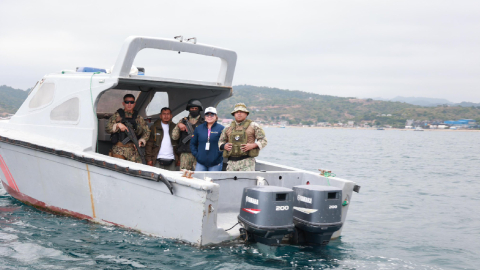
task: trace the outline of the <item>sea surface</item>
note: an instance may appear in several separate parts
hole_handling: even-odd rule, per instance
[[[21,203],[11,197],[0,186],[0,269],[134,269],[138,268],[155,269],[480,269],[480,132],[444,131],[424,131],[332,129],[284,128],[265,128],[269,144],[261,153],[260,159],[317,172],[319,168],[332,170],[338,177],[355,181],[361,188],[360,193],[354,193],[341,239],[331,240],[329,245],[321,248],[284,246],[273,249],[256,244],[246,245],[238,242],[214,247],[196,248],[176,241],[148,236],[121,228],[101,225],[73,218],[42,212]]]

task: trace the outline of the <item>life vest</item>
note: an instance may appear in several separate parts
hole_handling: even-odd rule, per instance
[[[255,133],[254,129],[250,125],[253,120],[245,120],[242,125],[237,125],[235,121],[233,121],[228,129],[227,128],[226,135],[229,143],[232,143],[232,147],[231,151],[223,151],[223,156],[227,158],[230,157],[255,157],[259,155],[260,149],[256,148],[245,152],[241,150],[241,145],[249,143],[255,143]]]
[[[153,138],[155,145],[159,147],[161,146],[163,139],[165,135],[165,132],[162,126],[162,122],[160,120],[157,124],[157,121],[151,128],[151,133],[150,137]],[[175,126],[171,121],[168,123],[169,127],[169,131],[168,135],[170,138],[171,143],[173,147],[176,147],[177,143],[177,141],[172,139],[172,138],[171,134]]]
[[[180,138],[178,142],[179,147],[178,145],[177,153],[191,153],[190,144],[191,139],[190,141],[189,139],[187,143],[183,143],[183,139],[189,136],[190,136],[194,135],[192,134],[189,135],[187,131],[181,131],[180,134]],[[204,118],[200,117],[196,123],[194,124],[192,124],[193,130],[194,131],[196,127],[197,127],[205,122]],[[185,117],[180,121],[185,125],[187,125],[188,120],[187,117]]]
[[[133,127],[135,132],[137,129],[137,124],[136,119],[138,115],[138,112],[134,110],[132,117],[133,118],[129,118],[125,117],[125,111],[122,109],[118,109],[117,111],[121,118],[120,123],[129,122]],[[123,132],[119,131],[112,134],[111,134],[110,138],[113,144],[115,144],[122,141],[127,137],[128,137],[125,132]],[[137,138],[139,137],[138,135]]]

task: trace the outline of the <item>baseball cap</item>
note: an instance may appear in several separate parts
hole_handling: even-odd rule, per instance
[[[207,107],[209,108],[206,108],[204,113],[206,114],[208,113],[212,113],[217,114],[217,112],[216,108],[212,107]]]

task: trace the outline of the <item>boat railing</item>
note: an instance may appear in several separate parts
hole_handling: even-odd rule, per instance
[[[176,40],[165,39],[149,37],[144,37],[132,36],[127,38],[122,47],[119,55],[112,71],[112,76],[117,77],[130,78],[129,74],[135,58],[138,52],[146,48],[173,51],[184,52],[196,54],[213,57],[217,57],[221,59],[221,65],[217,80],[215,83],[220,86],[231,86],[233,78],[237,57],[236,52],[203,44],[184,42]]]

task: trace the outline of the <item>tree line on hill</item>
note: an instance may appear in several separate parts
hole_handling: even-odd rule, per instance
[[[449,101],[445,99],[434,98],[420,97],[407,97],[397,96],[397,97],[390,99],[378,98],[374,98],[372,99],[387,101],[393,101],[393,102],[397,101],[425,107],[448,106],[454,106],[469,107],[473,106],[475,107],[480,106],[480,103],[467,102],[465,101],[458,103],[454,103]]]
[[[239,85],[233,87],[233,96],[219,103],[217,107],[219,117],[232,119],[231,112],[235,104],[241,102],[245,103],[251,112],[250,119],[258,119],[268,122],[286,121],[291,124],[302,124],[309,125],[321,122],[327,122],[332,124],[341,122],[354,121],[357,125],[363,122],[372,125],[388,125],[399,128],[404,128],[407,119],[414,119],[418,121],[435,121],[442,122],[448,120],[473,119],[480,123],[480,106],[472,106],[468,107],[456,106],[424,107],[401,102],[396,102],[367,99],[360,99],[353,97],[338,97],[311,93],[295,90],[284,90],[276,88],[251,86],[252,85]],[[28,95],[29,92],[3,85],[0,88],[0,113],[15,113]]]
[[[420,121],[435,121],[442,122],[448,120],[473,119],[480,123],[480,106],[463,107],[459,106],[424,107],[401,102],[396,102],[367,99],[360,99],[353,97],[337,97],[298,91],[285,90],[274,88],[245,85],[233,86],[233,96],[219,103],[218,109],[219,117],[232,118],[230,113],[235,103],[242,102],[246,103],[251,112],[250,119],[261,119],[265,121],[287,121],[291,124],[314,124],[319,122],[338,123],[346,123],[354,120],[356,124],[365,123],[372,125],[388,125],[399,128],[404,128],[407,119],[414,119]]]
[[[0,88],[0,113],[4,113],[2,114],[8,113],[12,114],[15,113],[27,97],[28,95],[28,91],[25,91],[20,89],[16,89],[5,85],[1,85]]]

